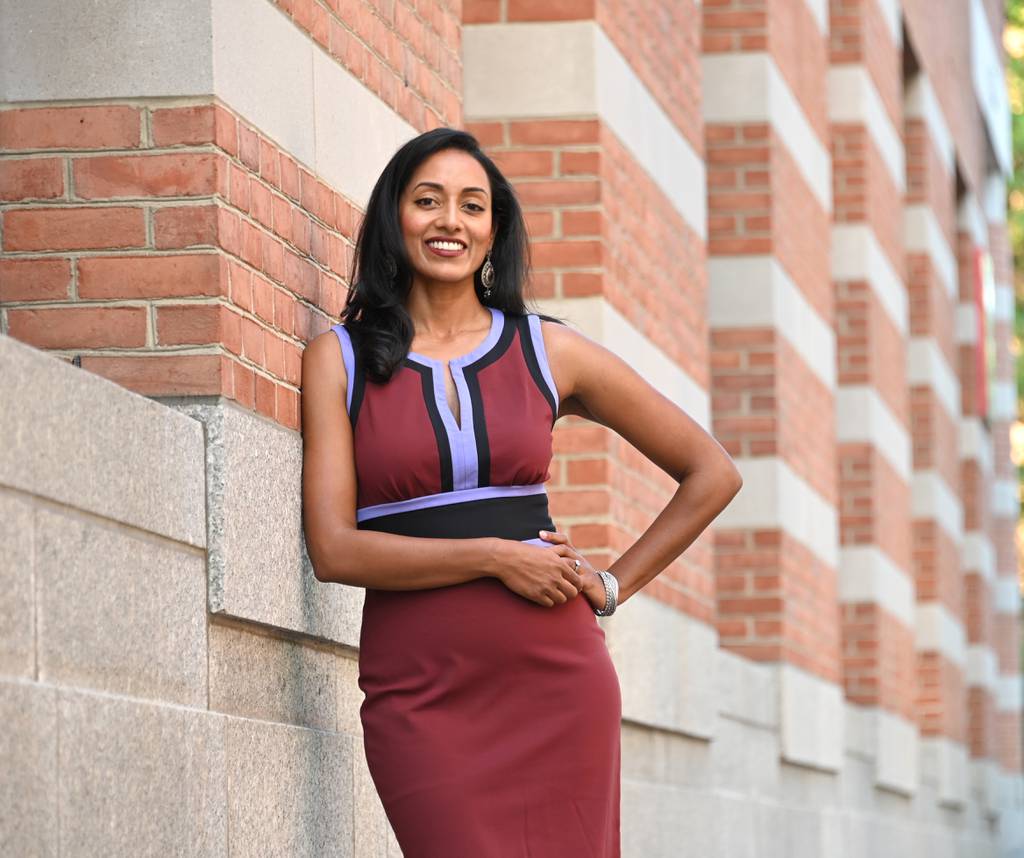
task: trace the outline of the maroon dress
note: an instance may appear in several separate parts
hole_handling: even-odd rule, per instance
[[[514,593],[496,578],[483,576],[460,584],[417,590],[366,589],[360,640],[359,685],[365,696],[360,711],[367,765],[405,858],[620,858],[620,687],[598,620],[583,594],[549,608]],[[346,407],[353,427],[358,490],[357,527],[418,537],[463,538],[494,536],[550,549],[537,532],[554,529],[545,492],[558,399],[536,314],[516,316],[491,308],[492,326],[486,339],[471,352],[449,361],[459,398],[461,426],[447,405],[444,362],[411,351],[386,385],[366,380],[345,326],[336,325],[349,379]]]

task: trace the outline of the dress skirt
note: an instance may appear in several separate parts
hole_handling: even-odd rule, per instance
[[[494,577],[483,577],[459,584],[420,590],[366,590],[359,653],[359,685],[365,696],[360,711],[367,765],[405,858],[620,858],[620,685],[597,618],[583,594],[550,609],[519,596]]]

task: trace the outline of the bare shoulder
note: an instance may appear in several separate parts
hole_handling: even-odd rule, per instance
[[[304,390],[309,380],[326,376],[332,385],[341,384],[343,392],[348,380],[340,343],[336,334],[330,329],[312,338],[302,352],[302,381],[301,386]]]
[[[302,352],[301,366],[300,399],[302,433],[305,445],[335,431],[334,421],[339,403],[344,403],[347,392],[347,375],[340,343],[336,334],[329,330],[312,338]]]

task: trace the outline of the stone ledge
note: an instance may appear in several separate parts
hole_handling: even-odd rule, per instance
[[[4,401],[18,403],[17,408],[0,408],[0,436],[5,442],[4,456],[0,456],[0,485],[32,494],[200,548],[206,547],[203,440],[203,425],[185,415],[6,335],[0,335],[0,376],[4,381]]]

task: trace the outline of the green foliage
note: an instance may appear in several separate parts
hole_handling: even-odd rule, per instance
[[[1024,271],[1024,79],[1024,0],[1005,0],[1006,20],[1004,38],[1007,89],[1012,113],[1013,173],[1008,185],[1008,231],[1013,261],[1013,281],[1015,297],[1014,340],[1014,352],[1019,358],[1020,346],[1024,341],[1024,296],[1019,272]],[[1018,414],[1024,410],[1020,394],[1024,389],[1024,361],[1017,359],[1016,364],[1016,378],[1018,393]],[[1018,466],[1018,481],[1024,484],[1024,462]]]

